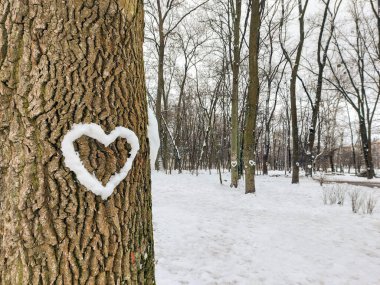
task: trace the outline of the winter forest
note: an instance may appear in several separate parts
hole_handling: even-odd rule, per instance
[[[258,285],[329,284],[380,285],[380,48],[380,0],[46,0],[0,0],[0,284],[123,284]]]
[[[258,173],[268,174],[268,170],[297,171],[298,166],[312,176],[312,169],[321,171],[361,173],[371,179],[374,175],[374,167],[380,168],[379,151],[375,148],[380,132],[380,112],[376,112],[379,98],[379,55],[377,3],[368,1],[268,1],[258,3],[257,11],[253,11],[250,3],[242,1],[205,1],[201,3],[188,1],[172,1],[168,4],[151,1],[146,4],[145,58],[149,99],[158,116],[162,145],[158,167],[170,171],[209,169],[233,169],[232,184],[237,185],[237,176],[242,175],[244,160],[254,159]],[[255,146],[252,154],[244,155],[246,132],[254,133],[252,142]],[[258,32],[256,46],[249,41],[254,27]],[[256,116],[254,127],[250,126],[247,118]],[[257,68],[254,64],[252,52],[257,52]],[[231,167],[231,162],[237,162],[237,167]],[[251,86],[254,77],[256,84]],[[296,184],[299,178],[293,177]]]

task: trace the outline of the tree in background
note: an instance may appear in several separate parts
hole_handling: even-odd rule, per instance
[[[339,7],[339,15],[349,11],[351,6],[340,0],[318,1],[314,10],[307,8],[305,0],[286,0],[282,1],[260,1],[266,7],[261,15],[261,34],[259,50],[259,79],[261,96],[258,102],[255,149],[256,173],[267,173],[271,170],[286,170],[287,174],[290,167],[297,167],[297,163],[292,164],[294,147],[298,148],[298,167],[310,172],[309,165],[320,166],[323,159],[329,160],[330,147],[339,148],[340,141],[335,145],[326,138],[326,130],[334,131],[333,121],[322,116],[328,113],[321,105],[332,96],[336,97],[343,96],[338,88],[330,83],[335,78],[329,69],[329,60],[336,67],[340,64],[339,73],[342,77],[344,72],[342,62],[335,46],[335,33],[353,72],[356,68],[346,52],[353,43],[355,29],[341,29],[340,25],[353,26],[354,22],[347,17],[340,23],[340,16],[335,19]],[[246,32],[250,27],[249,4],[242,1],[240,25],[240,57],[238,87],[234,78],[234,29],[236,1],[209,0],[206,4],[193,11],[190,17],[186,17],[167,38],[164,64],[165,90],[162,108],[163,129],[168,136],[167,166],[169,172],[174,169],[196,171],[216,169],[220,172],[233,170],[231,164],[233,143],[232,126],[235,118],[231,111],[238,106],[238,147],[237,160],[240,176],[242,172],[244,136],[249,79],[249,41]],[[378,81],[375,65],[379,60],[373,60],[379,53],[373,47],[372,42],[378,43],[377,18],[369,1],[356,1],[366,9],[359,18],[361,29],[366,25],[366,45],[371,49],[366,54],[365,78],[363,85],[368,95],[370,108],[373,112],[374,94],[378,88],[372,82]],[[158,56],[157,51],[158,27],[152,24],[156,20],[147,12],[147,39],[155,32],[156,39],[146,41],[145,51],[149,93],[154,102],[157,89]],[[364,163],[359,133],[359,122],[351,115],[352,135],[351,140],[348,132],[344,132],[348,139],[342,144],[355,143],[357,168]],[[184,7],[193,7],[194,2],[177,1],[177,5],[168,17],[173,24],[187,11]],[[300,45],[299,2],[304,13],[304,46],[298,65],[294,64]],[[298,68],[295,83],[297,93],[293,105],[298,121],[292,120],[290,85],[293,68]],[[375,113],[370,129],[376,134],[378,117]],[[298,129],[298,144],[292,138],[295,122]],[[354,91],[345,78],[344,87],[350,92]],[[231,101],[237,88],[238,92],[237,105]],[[345,116],[342,112],[338,112],[338,123]],[[281,47],[281,43],[290,58],[290,63]],[[334,154],[336,161],[340,161],[339,151]],[[341,99],[338,108],[343,108],[345,102]],[[354,84],[360,87],[360,81],[358,77]],[[377,5],[377,1],[373,0],[373,6]],[[339,140],[343,131],[339,130]],[[194,50],[197,43],[202,43]]]
[[[292,184],[299,184],[300,155],[299,134],[298,129],[296,85],[298,72],[300,64],[303,47],[304,46],[305,36],[304,19],[309,0],[306,0],[304,4],[302,0],[297,0],[298,11],[299,31],[299,41],[296,50],[296,55],[294,61],[291,59],[291,55],[285,48],[284,44],[283,39],[280,39],[281,46],[284,54],[291,67],[290,92],[291,119],[292,125],[292,145],[293,149],[292,154]],[[285,17],[285,7],[284,0],[282,0],[282,9],[281,30],[280,34],[282,34],[282,30],[284,25]]]
[[[335,52],[329,60],[329,65],[332,77],[325,78],[342,96],[356,113],[359,121],[359,130],[362,146],[362,151],[366,168],[366,174],[368,179],[372,179],[375,175],[372,154],[372,126],[376,114],[380,98],[380,83],[379,85],[380,72],[378,60],[378,47],[375,39],[376,35],[372,19],[364,17],[366,5],[358,1],[353,0],[352,4],[351,15],[351,29],[353,36],[348,36],[339,29],[334,35]]]
[[[306,157],[307,159],[306,174],[312,176],[313,172],[314,159],[316,155],[314,152],[314,147],[316,132],[317,123],[320,111],[320,106],[322,98],[323,79],[324,71],[327,61],[327,57],[332,37],[334,32],[335,26],[335,20],[342,1],[335,2],[335,6],[333,12],[331,12],[330,5],[331,0],[327,0],[324,4],[325,5],[324,10],[322,21],[320,27],[317,45],[317,62],[318,66],[317,83],[314,101],[305,87],[305,92],[307,95],[311,104],[312,114],[311,124],[308,137],[307,144],[307,148]],[[326,28],[326,23],[329,16],[331,17],[327,37],[323,43],[324,35]]]
[[[257,140],[256,126],[259,98],[259,91],[260,87],[259,78],[258,60],[259,50],[260,26],[260,0],[251,0],[251,7],[250,33],[249,42],[249,77],[248,94],[246,108],[246,120],[244,132],[244,158],[245,180],[245,193],[255,193],[256,190],[255,185],[255,175],[256,153],[256,138]]]
[[[192,7],[186,7],[187,11],[180,16],[180,12],[183,7],[185,1],[181,1],[171,0],[167,1],[159,0],[151,0],[147,2],[147,12],[150,16],[151,22],[149,22],[148,29],[150,33],[147,38],[155,44],[158,57],[157,80],[157,87],[155,109],[161,140],[161,157],[164,170],[168,169],[169,152],[168,139],[168,135],[164,125],[163,120],[167,121],[168,99],[168,94],[165,94],[165,79],[164,75],[165,53],[169,37],[175,32],[177,28],[185,18],[209,1],[207,0]],[[156,165],[156,169],[160,168],[157,161]],[[164,101],[164,111],[162,107],[162,101]]]
[[[237,187],[239,175],[238,171],[239,161],[239,143],[238,132],[239,126],[238,113],[239,91],[240,50],[240,29],[241,11],[242,5],[241,0],[235,0],[235,4],[232,0],[231,7],[233,23],[233,55],[232,68],[233,76],[231,107],[231,187]]]
[[[276,18],[278,13],[280,4],[279,2],[273,3],[269,3],[269,1],[265,1],[266,6],[265,9],[266,12],[261,25],[264,30],[261,42],[262,47],[260,48],[260,52],[263,53],[260,69],[262,70],[263,75],[262,81],[265,83],[267,90],[262,92],[266,95],[261,97],[265,99],[265,106],[263,112],[263,133],[264,139],[262,169],[263,167],[263,175],[268,175],[269,158],[271,146],[271,130],[273,127],[273,121],[278,101],[278,97],[286,66],[283,53],[278,60],[277,55],[278,49],[276,49],[276,43],[275,39],[278,34],[279,28],[279,24]]]

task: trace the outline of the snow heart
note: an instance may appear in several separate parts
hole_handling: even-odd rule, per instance
[[[140,147],[138,138],[134,132],[124,127],[116,127],[108,136],[99,125],[92,123],[89,124],[74,124],[71,130],[65,135],[61,145],[62,152],[65,159],[64,161],[66,166],[75,173],[79,182],[96,195],[100,195],[104,201],[111,195],[115,187],[125,178],[132,167],[132,164]],[[97,140],[107,147],[119,137],[125,138],[131,146],[130,156],[127,161],[119,172],[112,175],[106,186],[103,186],[94,174],[90,174],[84,166],[78,154],[75,150],[73,143],[83,135],[84,135]]]
[[[232,167],[236,167],[237,165],[237,161],[232,161],[231,164]]]

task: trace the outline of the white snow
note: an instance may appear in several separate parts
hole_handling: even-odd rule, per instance
[[[148,136],[150,148],[150,155],[151,169],[154,169],[154,167],[158,152],[160,145],[160,140],[158,126],[157,120],[154,113],[152,109],[148,107]]]
[[[195,176],[188,174],[180,174],[166,175],[162,173],[153,173],[153,208],[155,248],[157,261],[156,274],[158,284],[240,284],[271,284],[275,285],[304,284],[335,284],[370,285],[380,284],[380,204],[375,209],[373,216],[353,214],[347,196],[344,206],[324,206],[322,199],[322,188],[313,180],[302,177],[299,185],[292,185],[289,177],[256,177],[257,195],[245,195],[243,187],[245,181],[241,181],[238,189],[229,188],[229,174],[223,175],[225,185],[220,185],[217,174],[202,174]],[[362,188],[363,192],[370,188]],[[380,192],[375,192],[378,197]]]
[[[368,178],[366,177],[359,177],[354,174],[349,174],[345,173],[344,175],[342,174],[336,174],[324,173],[324,179],[329,182],[339,181],[342,182],[353,182],[380,183],[380,179],[375,178],[375,179],[368,180]],[[319,178],[321,174],[319,173],[317,173],[316,177]],[[380,174],[380,170],[376,170],[375,173]]]
[[[74,124],[71,130],[65,135],[61,145],[62,152],[65,159],[64,161],[66,166],[75,173],[77,178],[81,184],[96,195],[100,195],[104,201],[111,195],[114,189],[127,175],[132,166],[135,157],[139,149],[139,141],[135,133],[131,130],[124,127],[116,127],[108,136],[99,125],[92,123],[90,124]],[[115,141],[117,137],[125,138],[131,146],[130,156],[120,171],[120,172],[113,175],[104,187],[94,174],[90,174],[84,166],[80,159],[79,155],[75,150],[73,143],[83,135],[90,137],[97,140],[106,146]]]

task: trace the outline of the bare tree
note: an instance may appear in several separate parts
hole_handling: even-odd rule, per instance
[[[363,12],[364,6],[362,6],[355,0],[353,0],[351,13],[353,24],[354,37],[348,36],[339,31],[334,37],[335,50],[340,62],[329,60],[329,64],[333,79],[327,78],[328,82],[336,88],[347,101],[357,114],[359,121],[360,136],[362,144],[362,150],[366,167],[367,178],[371,180],[374,176],[374,169],[372,157],[372,126],[374,118],[380,98],[380,87],[378,79],[380,76],[380,71],[377,64],[377,55],[372,51],[377,49],[374,43],[373,37],[372,26],[365,19]]]
[[[298,71],[300,64],[302,52],[303,47],[305,38],[304,19],[309,0],[305,0],[304,4],[302,0],[297,0],[298,11],[299,31],[299,41],[296,50],[296,55],[294,61],[292,60],[291,55],[286,49],[284,45],[284,41],[282,38],[282,31],[280,32],[280,39],[281,47],[285,56],[291,67],[290,91],[290,95],[292,126],[292,184],[299,184],[299,169],[300,163],[299,158],[300,154],[299,135],[298,128],[296,90],[296,86]],[[285,9],[284,0],[282,0],[282,7],[281,30],[283,29],[284,24],[285,20]]]
[[[279,91],[286,67],[284,63],[285,56],[282,54],[279,60],[276,60],[275,55],[276,51],[275,46],[275,37],[279,30],[279,24],[275,18],[279,10],[280,2],[272,3],[266,0],[266,15],[264,16],[262,25],[265,30],[264,35],[261,41],[263,45],[261,49],[264,54],[264,61],[262,67],[263,78],[266,83],[266,91],[263,122],[264,134],[263,167],[263,174],[268,175],[268,168],[270,148],[270,133],[272,121],[277,105]],[[272,90],[274,86],[276,90]]]
[[[209,0],[202,1],[201,3],[190,7],[186,7],[187,11],[180,16],[178,16],[180,10],[179,8],[184,5],[184,0],[179,1],[173,0],[164,1],[162,0],[150,0],[147,4],[146,12],[152,18],[150,30],[148,29],[151,33],[146,38],[154,43],[156,47],[158,55],[157,85],[156,104],[156,113],[158,125],[161,136],[161,155],[164,169],[168,169],[168,138],[162,123],[162,118],[166,119],[166,112],[162,113],[162,101],[164,97],[165,91],[164,65],[165,57],[165,49],[169,38],[185,18],[209,1]],[[158,162],[155,167],[158,168]]]
[[[207,31],[199,26],[191,25],[184,20],[184,25],[181,25],[181,30],[175,36],[182,54],[181,60],[183,61],[181,74],[179,80],[179,92],[178,101],[175,112],[175,129],[172,141],[174,149],[175,163],[174,169],[178,169],[180,174],[182,171],[182,156],[180,152],[181,146],[183,141],[181,136],[182,120],[184,119],[183,114],[186,94],[185,89],[190,70],[193,66],[203,59],[202,57],[197,57],[197,52],[208,39]]]
[[[330,4],[331,0],[328,0],[324,2],[325,7],[321,25],[320,24],[320,28],[317,46],[317,62],[318,66],[317,85],[314,101],[309,94],[306,89],[306,94],[307,94],[311,103],[312,110],[312,114],[311,125],[309,130],[309,134],[307,142],[307,153],[306,151],[307,159],[307,175],[312,176],[315,154],[314,155],[315,132],[319,115],[319,112],[322,95],[323,83],[323,77],[324,71],[327,61],[327,57],[332,37],[334,32],[335,26],[335,21],[337,14],[342,2],[342,0],[335,2],[334,12],[330,12]],[[331,16],[329,29],[325,43],[323,45],[323,38],[326,28],[326,23],[329,14]]]

